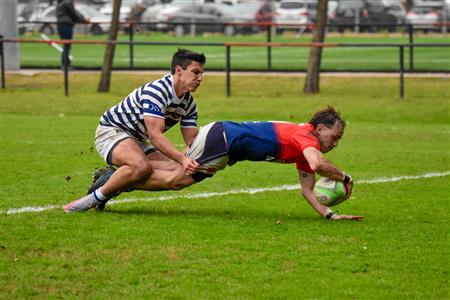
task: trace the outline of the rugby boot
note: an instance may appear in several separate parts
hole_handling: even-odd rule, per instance
[[[107,167],[94,170],[92,177],[93,177],[93,181],[91,185],[88,189],[87,194],[89,194],[93,192],[97,189],[103,186],[108,180],[116,170],[114,167],[110,166]],[[115,195],[116,196],[119,194]]]
[[[116,170],[114,167],[110,166],[104,168],[96,169],[93,174],[93,181],[92,185],[88,188],[88,194],[92,193],[94,191],[104,185]],[[95,207],[99,211],[103,211],[107,202],[109,199],[108,200],[98,203],[100,204]],[[117,193],[110,198],[112,198],[119,195],[121,193],[119,192]]]

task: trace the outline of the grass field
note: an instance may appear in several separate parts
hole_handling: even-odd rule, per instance
[[[122,194],[104,213],[90,212],[65,216],[61,206],[83,194],[90,181],[91,170],[104,164],[93,148],[93,136],[100,114],[142,83],[159,77],[156,75],[114,74],[111,93],[95,93],[99,75],[72,73],[70,97],[62,97],[60,74],[40,74],[32,76],[8,75],[8,89],[1,91],[0,154],[0,299],[177,299],[449,299],[449,242],[448,229],[449,207],[449,80],[436,78],[408,78],[406,99],[398,99],[398,78],[322,78],[321,95],[302,95],[303,77],[240,76],[233,79],[233,98],[224,97],[224,76],[207,76],[196,95],[202,124],[215,120],[282,120],[301,122],[308,120],[312,113],[328,104],[336,106],[348,122],[345,135],[338,148],[326,156],[357,180],[352,198],[335,208],[338,212],[365,215],[363,222],[330,222],[318,216],[292,186],[298,184],[295,166],[266,163],[240,163],[195,186],[176,192],[137,192]],[[167,134],[181,148],[178,131],[173,129]],[[37,212],[12,212],[23,207],[45,208]],[[392,177],[418,176],[395,181]]]
[[[399,70],[399,47],[341,48],[325,48],[321,66],[325,70]],[[242,42],[266,42],[268,37],[264,34],[245,36],[226,37],[221,35],[176,37],[158,33],[160,34],[141,34],[135,36],[134,41],[159,42],[178,42],[182,43],[195,42],[207,43]],[[59,67],[60,61],[59,53],[54,49],[46,44],[20,44],[21,63],[22,67]],[[176,46],[134,46],[134,67],[139,68],[166,69]],[[423,48],[419,47],[414,49],[414,70],[431,70],[450,71],[450,52],[448,47]],[[231,63],[232,69],[238,70],[242,69],[267,70],[267,47],[232,47],[231,52]],[[272,69],[277,70],[306,70],[309,48],[282,47],[284,48],[272,48]],[[384,34],[353,36],[331,34],[326,39],[326,43],[357,43],[388,44],[409,43],[407,34],[388,35]],[[103,61],[104,45],[74,45],[72,53],[75,58],[72,66],[80,68],[100,68]],[[196,46],[196,50],[204,52],[207,56],[209,69],[225,70],[226,58],[225,46],[216,47],[210,46],[200,47]],[[114,63],[115,67],[125,68],[130,66],[129,46],[118,46],[116,52]],[[414,38],[414,43],[449,43],[448,35],[419,35]],[[271,41],[293,43],[297,42],[309,43],[312,35],[308,34],[300,37],[293,35],[275,36]],[[74,40],[107,40],[106,36],[77,36]],[[405,49],[405,68],[409,68],[409,49]],[[127,35],[121,35],[119,39],[125,41],[129,39]],[[29,38],[41,39],[38,35]],[[50,38],[58,39],[57,35]]]

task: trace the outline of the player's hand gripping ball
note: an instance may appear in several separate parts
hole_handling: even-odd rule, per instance
[[[346,189],[343,183],[328,178],[322,177],[316,183],[314,188],[314,192],[318,201],[322,204],[326,206],[334,206],[341,203],[346,200]]]

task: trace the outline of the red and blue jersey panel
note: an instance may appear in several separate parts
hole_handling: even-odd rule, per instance
[[[320,150],[320,146],[318,141],[312,133],[314,127],[310,124],[300,124],[285,122],[251,122],[237,123],[228,121],[223,123],[224,130],[227,141],[227,150],[229,159],[239,161],[245,160],[258,161],[274,161],[282,163],[296,163],[298,169],[313,173],[303,154],[303,150],[308,147],[313,147]]]

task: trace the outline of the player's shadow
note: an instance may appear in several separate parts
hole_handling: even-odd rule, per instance
[[[317,217],[310,214],[303,213],[300,211],[287,214],[283,212],[271,210],[265,210],[249,208],[250,209],[241,209],[237,210],[236,208],[231,209],[227,208],[178,208],[174,207],[166,208],[134,208],[116,209],[112,207],[107,207],[102,213],[121,215],[145,216],[152,217],[156,216],[161,217],[178,217],[176,218],[184,217],[189,219],[194,218],[205,217],[209,218],[211,217],[229,220],[251,219],[258,220],[274,220],[274,222],[280,220],[285,221],[290,220],[305,221],[309,222],[313,220],[318,220],[318,215]]]

